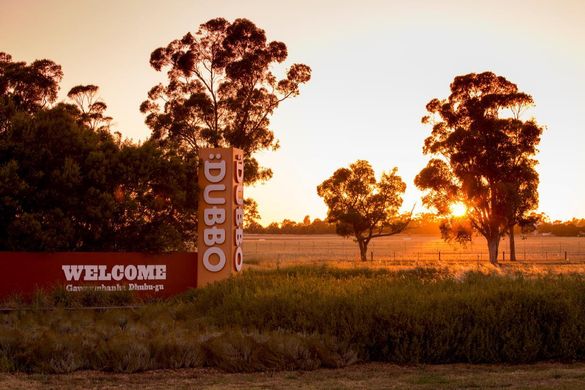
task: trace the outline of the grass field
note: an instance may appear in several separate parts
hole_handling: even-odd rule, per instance
[[[461,267],[466,270],[477,270],[489,266],[486,243],[482,237],[475,237],[473,242],[464,247],[457,244],[446,243],[438,236],[401,234],[372,240],[368,249],[370,261],[367,266],[396,268],[400,269],[423,266],[442,267]],[[249,234],[245,236],[244,247],[247,264],[270,267],[293,264],[334,264],[341,267],[352,267],[360,264],[357,244],[351,239],[333,235],[291,235]],[[516,239],[517,262],[513,263],[509,262],[509,242],[505,239],[500,242],[499,261],[506,267],[528,272],[585,272],[585,237],[563,237],[527,235]]]

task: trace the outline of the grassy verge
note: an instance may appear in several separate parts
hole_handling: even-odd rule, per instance
[[[33,310],[0,313],[0,370],[51,373],[63,373],[86,369],[120,372],[132,372],[164,368],[215,367],[232,372],[310,369],[342,367],[356,362],[380,361],[404,364],[439,363],[528,363],[540,361],[585,361],[585,279],[577,275],[535,277],[486,275],[471,272],[456,278],[441,270],[424,269],[402,272],[363,270],[346,270],[304,267],[269,271],[250,271],[241,276],[185,294],[169,301],[150,303],[141,307],[91,311],[66,309],[106,299],[99,294],[85,301],[61,292],[39,296]]]
[[[474,389],[500,388],[513,389],[582,389],[585,378],[585,366],[581,363],[574,364],[544,363],[529,365],[468,365],[462,364],[415,366],[401,366],[385,363],[355,364],[341,369],[319,369],[312,371],[245,373],[226,373],[216,369],[202,368],[179,370],[159,370],[133,374],[111,373],[88,371],[57,375],[31,374],[0,374],[0,389],[35,389],[128,388],[161,389],[177,388],[218,389],[300,389]]]

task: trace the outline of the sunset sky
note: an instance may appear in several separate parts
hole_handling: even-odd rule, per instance
[[[429,159],[422,154],[422,143],[431,130],[420,123],[427,102],[435,97],[444,98],[449,94],[449,84],[456,75],[490,70],[517,84],[520,90],[532,95],[537,105],[528,113],[546,127],[538,153],[540,180],[540,209],[554,219],[585,218],[585,1],[314,1],[195,1],[101,0],[65,1],[0,0],[0,50],[11,54],[14,60],[27,62],[46,57],[63,66],[62,98],[74,84],[97,84],[114,120],[114,129],[135,140],[143,140],[150,134],[138,109],[148,90],[164,77],[149,66],[150,53],[214,17],[247,18],[266,31],[269,40],[285,41],[289,51],[288,65],[299,61],[312,67],[313,79],[301,89],[301,96],[283,103],[272,119],[272,128],[280,140],[281,150],[260,154],[260,160],[275,171],[273,179],[246,192],[258,201],[263,224],[286,218],[300,221],[305,216],[325,218],[326,207],[316,193],[316,186],[341,167],[362,158],[371,162],[378,175],[396,166],[407,185],[404,208],[409,210],[415,202],[421,212],[420,195],[412,181]]]

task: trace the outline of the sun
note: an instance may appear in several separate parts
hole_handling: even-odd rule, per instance
[[[452,216],[456,217],[460,217],[465,215],[467,211],[467,207],[464,203],[460,202],[455,202],[450,205],[450,211]]]

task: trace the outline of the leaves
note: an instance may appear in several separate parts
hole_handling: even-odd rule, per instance
[[[421,122],[433,125],[431,135],[425,140],[423,152],[434,156],[414,180],[417,187],[428,191],[422,201],[428,206],[434,207],[441,215],[448,215],[450,202],[462,201],[467,205],[471,226],[488,239],[497,239],[506,232],[510,225],[518,224],[538,205],[538,175],[534,169],[536,162],[534,158],[543,128],[533,120],[521,121],[520,114],[524,108],[534,104],[531,96],[518,90],[517,86],[504,78],[491,72],[478,73],[474,73],[456,77],[452,83],[450,96],[445,100],[433,99],[426,106],[428,113]],[[456,229],[447,235],[466,238],[465,229]],[[449,224],[441,228],[446,232]]]
[[[271,72],[272,65],[284,62],[288,56],[285,43],[275,41],[268,42],[264,31],[247,19],[236,19],[232,24],[221,17],[202,24],[194,34],[188,33],[181,39],[172,41],[167,46],[153,50],[149,63],[157,72],[167,68],[168,83],[157,85],[149,91],[148,98],[139,108],[147,115],[146,124],[152,129],[152,138],[163,142],[170,141],[193,150],[203,147],[236,147],[242,149],[247,157],[245,179],[248,184],[271,178],[271,171],[260,166],[253,155],[258,151],[278,148],[278,143],[270,127],[270,117],[283,99],[300,94],[299,85],[310,81],[311,69],[303,64],[292,64],[286,77],[280,80]]]
[[[347,168],[339,168],[332,176],[317,187],[318,195],[322,197],[328,207],[328,222],[336,224],[336,233],[343,236],[354,235],[360,246],[363,261],[368,243],[372,238],[395,234],[405,229],[407,222],[399,221],[398,213],[402,203],[402,194],[406,190],[406,185],[398,175],[395,167],[391,172],[382,174],[379,182],[377,182],[371,165],[366,160],[358,160]]]
[[[138,145],[125,141],[109,132],[109,118],[104,115],[107,105],[97,98],[98,87],[94,85],[79,85],[70,90],[68,96],[76,105],[60,103],[53,108],[43,108],[40,102],[44,96],[50,96],[50,89],[58,90],[58,78],[54,74],[61,68],[50,61],[35,61],[29,68],[23,63],[13,63],[9,55],[0,53],[0,104],[0,108],[10,107],[10,111],[0,111],[0,240],[0,250],[78,251],[127,250],[159,251],[185,249],[195,241],[197,200],[196,163],[193,155],[180,149],[166,148],[153,141]],[[29,92],[38,90],[40,76],[53,80],[48,92],[39,92],[35,98],[22,105],[18,95],[25,92],[12,90],[15,85]],[[35,74],[42,75],[23,79],[23,74]]]

